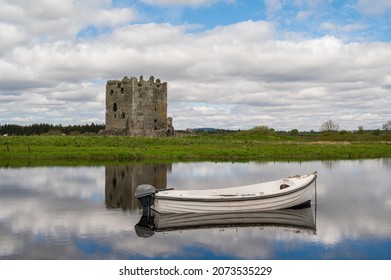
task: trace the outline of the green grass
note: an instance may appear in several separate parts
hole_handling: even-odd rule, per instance
[[[321,135],[294,136],[284,135],[248,135],[239,133],[237,134],[196,136],[165,138],[129,137],[107,136],[20,136],[0,137],[0,166],[14,165],[32,165],[82,165],[101,164],[111,162],[136,161],[164,162],[209,160],[216,161],[286,160],[352,159],[367,158],[391,157],[391,141],[385,135],[380,138],[369,137],[369,139],[350,139],[350,135],[343,137],[339,134],[335,136]]]

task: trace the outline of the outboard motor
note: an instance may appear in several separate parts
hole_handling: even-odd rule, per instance
[[[156,191],[156,189],[152,185],[146,184],[142,184],[138,186],[135,192],[135,196],[137,197],[140,202],[143,208],[147,208],[153,205],[154,199],[153,193],[154,195]]]
[[[142,215],[138,224],[135,225],[135,231],[137,235],[137,236],[145,238],[151,237],[155,232],[153,228],[154,222],[154,217],[149,215]]]

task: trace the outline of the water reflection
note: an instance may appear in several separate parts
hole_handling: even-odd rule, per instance
[[[139,222],[135,227],[135,231],[139,237],[150,237],[156,232],[161,232],[190,230],[208,228],[246,227],[281,227],[294,229],[298,233],[304,230],[316,234],[316,227],[314,215],[311,206],[307,206],[293,209],[286,209],[267,211],[250,212],[214,213],[208,213],[164,214],[155,212],[145,208]]]
[[[391,187],[390,183],[391,159],[376,159],[355,161],[334,161],[330,164],[320,161],[309,162],[223,163],[175,163],[171,165],[143,165],[135,164],[113,167],[51,167],[29,168],[0,168],[0,259],[391,259]],[[186,189],[201,187],[212,188],[228,187],[271,180],[285,176],[307,173],[318,170],[316,212],[314,203],[310,209],[315,220],[316,235],[310,226],[305,228],[275,222],[267,223],[254,217],[252,225],[241,223],[245,217],[225,217],[221,218],[207,217],[174,217],[175,226],[162,227],[165,217],[155,217],[147,222],[147,228],[155,234],[149,238],[140,238],[135,229],[142,216],[142,211],[133,194],[138,184],[146,183],[161,187],[170,187]],[[194,224],[181,227],[185,222]],[[196,225],[205,222],[209,225]]]
[[[165,188],[167,185],[167,173],[171,171],[173,165],[168,164],[144,165],[138,164],[139,165],[116,166],[105,166],[105,203],[108,208],[121,208],[124,210],[135,210],[139,208],[138,200],[135,198],[134,193],[138,185],[143,184],[149,184],[154,186],[157,188]]]

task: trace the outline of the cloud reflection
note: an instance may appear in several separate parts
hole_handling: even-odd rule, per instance
[[[209,163],[176,163],[168,166],[134,165],[115,167],[72,167],[5,169],[0,170],[0,259],[216,259],[320,259],[359,258],[370,259],[385,258],[390,259],[391,229],[389,218],[391,211],[391,190],[387,179],[391,166],[389,159],[320,162]],[[318,170],[317,191],[317,203],[312,205],[316,221],[316,235],[308,231],[287,227],[277,227],[257,225],[250,227],[224,227],[158,232],[149,238],[140,238],[133,227],[140,221],[141,211],[133,196],[133,190],[140,182],[176,188],[206,187],[210,188],[227,187],[270,180],[291,175],[307,173]],[[365,249],[375,246],[377,250]]]

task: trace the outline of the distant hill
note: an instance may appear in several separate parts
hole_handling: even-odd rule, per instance
[[[216,128],[204,127],[206,128],[192,128],[193,132],[198,133],[196,132],[203,133],[208,133],[212,134],[217,133],[229,133],[236,132],[236,130],[231,130]]]
[[[206,132],[215,131],[219,131],[223,129],[213,128],[194,128],[191,130],[196,131],[202,131]]]

